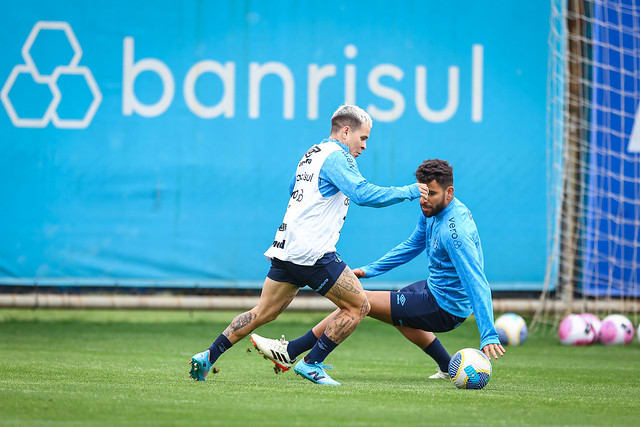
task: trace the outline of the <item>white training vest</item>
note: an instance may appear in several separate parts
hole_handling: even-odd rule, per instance
[[[263,254],[268,258],[275,258],[301,265],[312,265],[326,253],[336,251],[335,247],[349,207],[349,199],[340,191],[329,197],[323,197],[320,192],[318,184],[320,171],[327,157],[332,153],[342,149],[336,142],[327,142],[312,146],[302,158],[296,170],[296,181],[283,222],[276,233],[272,246]]]

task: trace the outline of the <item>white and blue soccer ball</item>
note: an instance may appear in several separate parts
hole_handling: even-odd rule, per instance
[[[502,345],[506,345],[517,346],[521,344],[526,340],[528,332],[525,320],[517,314],[513,313],[508,313],[500,316],[495,323],[495,328]]]
[[[457,388],[468,389],[481,389],[489,383],[492,371],[492,367],[489,358],[479,350],[471,348],[466,348],[456,352],[450,361],[448,371],[451,380]]]

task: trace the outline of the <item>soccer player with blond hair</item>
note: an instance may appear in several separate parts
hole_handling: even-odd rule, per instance
[[[265,256],[270,260],[271,266],[263,285],[258,305],[250,310],[235,317],[228,327],[218,336],[207,350],[196,354],[191,359],[190,377],[199,381],[205,380],[208,373],[221,354],[256,328],[277,318],[286,308],[301,288],[307,286],[329,299],[338,307],[334,316],[326,322],[326,327],[308,347],[311,351],[294,366],[295,372],[314,383],[325,385],[340,385],[325,372],[328,366],[323,363],[331,351],[349,336],[369,311],[370,306],[359,280],[350,268],[336,255],[336,245],[351,201],[361,206],[382,207],[408,200],[414,200],[429,192],[425,184],[413,184],[401,187],[382,187],[369,183],[360,173],[355,159],[366,149],[373,122],[366,112],[357,106],[343,105],[332,115],[330,137],[309,148],[299,161],[289,188],[290,197],[285,215]],[[294,362],[283,355],[273,355],[279,366],[286,370]]]

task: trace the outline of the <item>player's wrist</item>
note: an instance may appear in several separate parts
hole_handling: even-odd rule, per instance
[[[410,191],[411,199],[412,200],[420,198],[421,196],[420,190],[417,183],[415,183],[408,186]]]

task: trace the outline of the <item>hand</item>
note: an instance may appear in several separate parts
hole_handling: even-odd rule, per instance
[[[360,278],[364,278],[366,274],[365,271],[359,268],[355,268],[357,269],[352,270],[356,277]]]
[[[421,183],[417,183],[420,193],[422,198],[428,198],[429,193],[429,189],[427,185],[428,184]]]
[[[482,350],[486,356],[490,359],[492,354],[495,359],[498,359],[498,354],[497,356],[496,351],[501,356],[503,356],[506,351],[502,345],[498,344],[488,344],[482,348]]]

